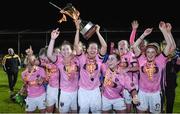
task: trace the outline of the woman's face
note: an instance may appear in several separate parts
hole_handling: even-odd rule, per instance
[[[98,47],[96,43],[91,43],[88,48],[87,51],[87,52],[90,57],[91,58],[96,57],[96,56],[98,52]]]
[[[118,45],[118,50],[121,56],[122,55],[126,53],[128,49],[128,45],[126,41],[124,40],[123,40],[119,42]]]
[[[153,48],[149,48],[146,50],[146,54],[148,61],[153,61],[155,58],[157,54],[156,50]]]
[[[61,48],[61,53],[64,57],[68,57],[72,54],[72,50],[70,45],[62,45]]]
[[[117,59],[116,55],[112,54],[111,56],[110,54],[107,61],[108,67],[112,69],[116,67],[118,63],[118,59]]]
[[[48,61],[49,63],[49,59],[45,56],[47,55],[43,54],[40,56],[38,57],[43,61],[47,63]]]
[[[147,45],[145,41],[143,40],[140,44],[139,46],[141,51],[144,52],[146,48],[146,44]]]

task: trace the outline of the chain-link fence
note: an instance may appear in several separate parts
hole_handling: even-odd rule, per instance
[[[19,56],[23,56],[25,53],[25,49],[26,49],[31,45],[33,49],[35,54],[36,54],[39,52],[40,48],[47,46],[50,40],[50,33],[51,31],[29,32],[24,31],[26,32],[0,32],[0,47],[1,45],[0,52],[0,62],[5,54],[7,54],[7,49],[12,47]],[[100,31],[102,35],[108,44],[113,41],[116,45],[118,41],[124,39],[128,41],[131,33],[131,31],[123,30],[113,30],[109,31],[105,30],[107,31]],[[66,40],[73,44],[74,41],[75,31],[61,31],[59,38],[57,38],[55,45],[55,47],[57,47],[65,40]],[[153,41],[157,42],[161,42],[163,40],[163,36],[160,31],[156,30],[154,30],[152,34],[151,34],[146,38],[149,42],[153,42]],[[179,47],[180,42],[179,39],[180,35],[180,31],[178,30],[172,32],[177,45]],[[97,37],[95,33],[88,41],[86,40],[80,35],[81,38],[80,39],[83,43],[87,44],[87,42],[91,41],[95,41],[99,42]],[[136,39],[144,32],[140,30],[136,32]]]

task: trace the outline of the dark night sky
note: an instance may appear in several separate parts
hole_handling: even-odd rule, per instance
[[[108,0],[0,0],[0,32],[2,33],[10,31],[23,31],[29,30],[34,31],[38,30],[43,31],[51,30],[57,27],[59,27],[61,31],[71,30],[75,30],[75,27],[71,19],[72,18],[68,18],[68,22],[60,24],[58,22],[60,15],[59,10],[49,4],[50,1],[62,8],[68,3],[72,3],[80,12],[80,17],[84,20],[91,21],[95,24],[99,24],[101,26],[101,30],[126,30],[131,31],[131,22],[135,19],[139,21],[139,26],[138,30],[143,30],[148,27],[153,27],[154,29],[158,29],[158,24],[161,20],[172,23],[173,30],[180,30],[180,15],[179,13],[180,9],[179,4],[174,1],[170,0],[167,1],[165,0]],[[21,53],[30,45],[38,52],[39,49],[45,46],[45,38],[46,38],[45,34],[21,34]],[[16,50],[16,53],[18,49],[17,42],[17,35],[15,34],[9,35],[11,34],[4,34],[6,35],[0,34],[0,40],[1,50],[4,51],[0,53],[5,53],[10,46]],[[108,36],[105,32],[103,35],[109,41],[113,41],[120,40],[120,38],[128,38],[130,34],[128,31],[124,33],[108,33]],[[61,38],[62,41],[57,41],[56,43],[57,47],[63,40],[73,41],[74,34],[64,34]],[[179,38],[179,33],[174,35],[175,38]],[[158,40],[155,33],[154,39]],[[156,35],[160,35],[161,38],[162,36],[160,33]],[[140,34],[138,32],[137,36]],[[50,38],[48,35],[48,39]]]
[[[50,1],[56,4],[60,7],[65,7],[66,3],[71,2],[81,13],[80,17],[85,20],[89,20],[94,23],[98,23],[102,28],[107,29],[130,29],[130,24],[132,20],[137,19],[140,24],[140,28],[149,27],[157,27],[160,20],[167,21],[171,23],[175,29],[180,27],[180,14],[177,12],[180,11],[180,7],[177,7],[178,4],[169,0],[168,2],[162,1],[158,4],[159,1],[145,0],[137,1],[139,0],[123,0],[125,1],[119,0],[21,0],[23,1],[17,0],[1,0],[0,7],[0,12],[1,16],[0,21],[0,30],[6,29],[7,30],[11,30],[18,29],[16,30],[29,29],[51,29],[55,27],[60,26],[57,22],[60,16],[59,10],[52,6],[48,2]],[[69,18],[67,23],[63,23],[61,27],[63,26],[63,29],[74,29],[70,19]]]

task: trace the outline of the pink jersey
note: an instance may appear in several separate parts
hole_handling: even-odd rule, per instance
[[[78,86],[79,72],[79,60],[75,57],[73,57],[70,63],[71,64],[66,65],[64,64],[63,59],[64,58],[58,57],[58,59],[57,63],[56,63],[60,71],[60,76],[61,74],[60,81],[60,88],[64,91],[69,92],[73,92],[77,90],[78,90]]]
[[[26,70],[22,72],[22,78],[25,84],[27,84],[27,87],[28,97],[36,97],[41,96],[44,92],[45,94],[45,89],[42,83],[40,86],[37,82],[37,80],[41,78],[45,78],[45,72],[43,68],[39,67],[35,67],[33,71],[34,72],[29,72],[26,68]]]
[[[108,68],[107,69],[107,65],[103,64],[102,70],[103,74],[104,78],[105,77],[103,85],[103,96],[109,99],[115,99],[124,97],[122,96],[123,92],[122,94],[123,89],[127,89],[129,92],[135,89],[135,86],[130,78],[127,74],[128,73],[120,74],[115,71],[114,72]]]
[[[130,67],[134,65],[132,64],[138,64],[137,61],[136,57],[135,57],[134,53],[133,53],[130,51],[125,54],[121,56],[121,62],[126,63],[124,64],[128,64],[124,67],[127,68],[125,67]],[[138,78],[139,72],[138,71],[132,72],[131,71],[127,73],[135,85],[138,85]]]
[[[164,68],[165,67],[167,62],[167,58],[162,53],[156,57],[155,60],[151,66],[154,66],[152,67],[147,67],[147,60],[145,56],[146,55],[141,55],[138,59],[138,60],[140,67],[140,72],[139,89],[140,89],[145,92],[147,92],[152,93],[160,91],[161,87],[160,83],[161,83],[162,76],[162,72]]]
[[[47,80],[49,85],[52,87],[57,88],[59,88],[59,72],[58,68],[55,64],[48,62],[50,63],[48,63],[41,61],[40,62],[40,66],[43,67],[44,67],[46,74],[46,80]]]
[[[101,60],[100,57],[97,55],[95,59],[91,60],[93,59],[88,59],[87,55],[85,54],[83,54],[79,56],[80,66],[80,75],[79,86],[87,90],[92,90],[100,86],[100,82],[99,78],[101,74],[100,71],[102,62],[102,58]]]

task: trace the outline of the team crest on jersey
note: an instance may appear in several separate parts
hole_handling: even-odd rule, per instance
[[[160,111],[161,106],[160,105],[158,102],[156,105],[155,103],[155,111]]]
[[[60,106],[63,107],[64,105],[64,103],[62,102],[60,102]]]
[[[134,83],[130,83],[131,87],[135,86]]]
[[[120,80],[117,78],[115,78],[115,82],[118,82]]]

